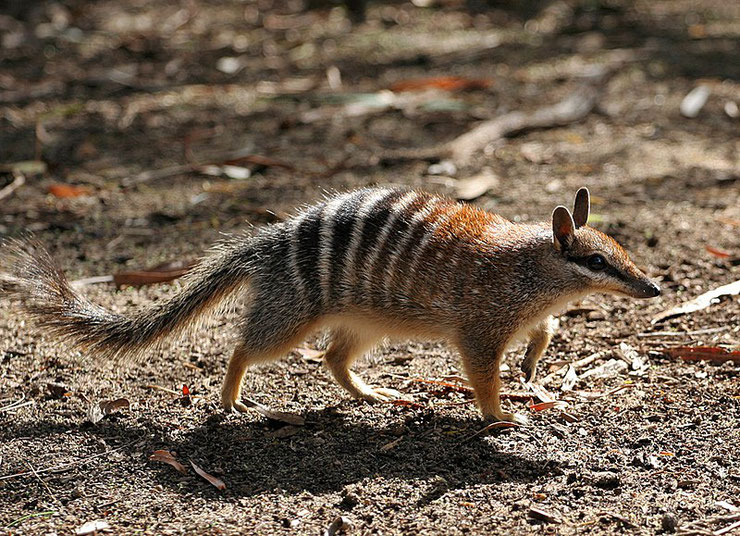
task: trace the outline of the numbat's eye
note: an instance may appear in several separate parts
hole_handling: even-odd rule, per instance
[[[598,254],[590,255],[587,260],[587,264],[588,268],[594,271],[599,271],[603,270],[607,267],[607,263],[605,259],[602,255]]]

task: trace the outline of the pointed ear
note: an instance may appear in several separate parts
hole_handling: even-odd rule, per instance
[[[579,189],[576,195],[574,204],[573,219],[577,228],[581,227],[587,223],[590,211],[590,195],[587,188],[584,187]]]
[[[557,251],[562,251],[569,248],[574,238],[575,223],[570,213],[566,207],[562,206],[557,206],[552,214],[553,234],[553,242],[554,246]]]

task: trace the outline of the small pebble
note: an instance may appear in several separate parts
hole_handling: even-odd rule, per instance
[[[688,93],[681,102],[680,107],[680,111],[682,115],[688,118],[696,118],[707,101],[710,94],[710,90],[708,86],[704,85],[699,85]]]
[[[616,488],[620,486],[620,479],[618,475],[614,473],[608,472],[599,472],[593,474],[593,482],[595,486],[606,489]]]
[[[670,533],[674,533],[678,525],[678,520],[673,514],[667,513],[662,517],[661,523],[661,527],[663,532]]]

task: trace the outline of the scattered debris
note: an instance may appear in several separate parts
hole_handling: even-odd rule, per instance
[[[719,347],[711,347],[701,346],[699,347],[684,347],[668,348],[663,351],[674,358],[680,358],[685,361],[703,361],[726,362],[731,362],[740,363],[740,351],[732,351]]]
[[[596,89],[588,86],[574,93],[555,105],[544,107],[530,113],[516,111],[505,114],[491,120],[483,122],[464,134],[446,144],[445,148],[456,162],[465,162],[476,152],[483,149],[489,143],[522,131],[538,128],[545,128],[559,126],[579,121],[587,116],[596,105],[597,97]]]
[[[102,420],[106,416],[118,409],[131,407],[128,399],[123,398],[112,400],[105,400],[89,406],[87,412],[87,418],[92,424],[96,424]]]
[[[707,535],[718,536],[729,533],[740,527],[740,511],[732,514],[715,516],[702,520],[684,523],[678,527],[676,533],[681,536]]]
[[[165,262],[144,270],[119,272],[113,275],[113,281],[117,287],[131,286],[136,287],[172,281],[185,275],[196,263],[192,261],[177,260],[175,261]]]
[[[492,85],[492,81],[488,79],[473,79],[454,76],[443,76],[439,77],[434,77],[404,80],[395,83],[388,88],[394,92],[419,91],[431,89],[436,89],[446,91],[456,91],[476,89],[487,89]]]
[[[573,390],[573,389],[580,378],[579,377],[574,366],[572,365],[568,365],[568,369],[564,377],[560,388],[562,392],[567,392]]]
[[[247,406],[254,409],[263,416],[270,420],[294,426],[305,426],[305,420],[302,416],[290,413],[272,410],[256,401],[246,398],[242,398],[241,401]]]
[[[731,253],[727,251],[707,245],[705,245],[705,250],[714,256],[719,258],[724,259],[731,257]]]
[[[106,521],[98,520],[87,522],[75,529],[76,536],[81,536],[92,535],[96,534],[100,532],[108,532],[111,527]]]
[[[490,168],[485,168],[481,173],[467,178],[456,181],[455,186],[455,195],[456,199],[464,201],[471,201],[480,197],[498,186],[500,182],[498,176],[494,174]]]
[[[469,437],[468,440],[471,440],[478,436],[482,435],[494,430],[503,430],[522,427],[517,423],[505,421],[497,421],[492,423],[491,423],[476,432]]]
[[[626,362],[630,367],[632,371],[639,372],[646,370],[649,366],[649,364],[646,357],[642,356],[633,346],[623,342],[616,349],[615,354]]]
[[[353,522],[349,518],[345,516],[339,516],[330,524],[324,532],[324,536],[334,536],[341,533],[346,533],[350,531],[354,526]]]
[[[693,118],[697,117],[699,113],[706,103],[711,92],[709,87],[706,85],[699,85],[693,89],[685,96],[680,105],[680,111],[682,115],[688,118]]]
[[[553,511],[542,508],[538,506],[531,506],[529,510],[528,514],[530,518],[534,519],[548,523],[553,523],[557,524],[562,523],[562,519],[560,515]]]
[[[392,449],[398,445],[402,440],[403,436],[394,439],[394,440],[381,446],[380,449],[382,451],[387,451]]]
[[[165,450],[155,450],[149,457],[149,461],[156,461],[166,463],[172,466],[178,471],[183,474],[187,474],[187,470],[185,466],[175,459],[174,455],[169,451]]]
[[[11,183],[0,189],[0,200],[11,195],[13,192],[24,184],[25,184],[25,175],[20,172],[16,171],[12,174],[14,175],[14,179]]]
[[[581,379],[585,379],[590,377],[597,378],[605,378],[615,376],[628,369],[629,365],[621,359],[611,359],[600,366],[587,370],[581,374]]]
[[[203,478],[213,485],[213,486],[222,491],[226,489],[225,483],[220,479],[209,474],[202,469],[191,460],[189,460],[191,465],[196,473]]]
[[[740,294],[740,280],[727,284],[707,292],[693,299],[678,306],[662,312],[655,316],[651,321],[652,325],[667,319],[697,311],[707,308],[711,305],[719,302],[719,298],[726,296],[731,296]]]
[[[48,186],[49,193],[58,198],[74,198],[89,195],[92,193],[89,187],[84,186],[72,185],[61,183],[55,183]]]

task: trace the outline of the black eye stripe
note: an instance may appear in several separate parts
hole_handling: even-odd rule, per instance
[[[593,255],[591,253],[590,255],[584,256],[568,256],[567,259],[568,261],[573,262],[580,265],[587,266],[589,258]],[[609,264],[607,260],[602,256],[607,267]]]

